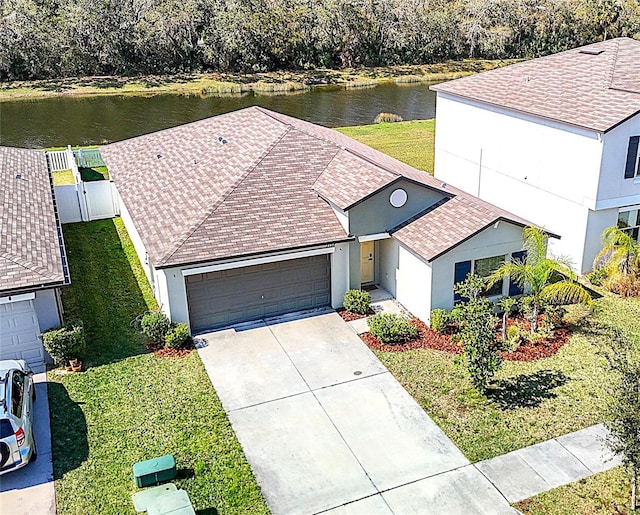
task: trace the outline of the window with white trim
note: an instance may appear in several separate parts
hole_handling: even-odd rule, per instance
[[[639,239],[640,229],[640,209],[628,209],[619,211],[617,224],[618,228],[632,236],[633,239],[637,241]]]
[[[640,175],[640,136],[632,136],[629,140],[624,176],[626,178],[633,178]]]

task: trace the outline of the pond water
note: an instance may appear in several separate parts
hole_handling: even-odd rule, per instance
[[[260,106],[329,127],[371,124],[379,112],[390,112],[398,114],[406,120],[435,118],[435,93],[429,90],[429,84],[385,84],[370,88],[346,89],[339,87],[316,87],[307,92],[285,95],[247,95],[216,97],[187,96],[168,94],[149,96],[56,97],[4,102],[0,103],[0,145],[38,148],[55,146],[103,144],[136,136],[254,105]]]

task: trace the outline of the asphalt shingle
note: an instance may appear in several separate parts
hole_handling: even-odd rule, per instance
[[[629,38],[617,38],[493,70],[432,86],[435,91],[455,95],[601,132],[605,132],[640,112],[640,42]]]
[[[0,147],[0,181],[2,185],[1,193],[0,216],[2,223],[0,227],[0,293],[5,293],[32,288],[65,284],[69,282],[61,232],[55,209],[51,182],[45,153],[20,148]]]

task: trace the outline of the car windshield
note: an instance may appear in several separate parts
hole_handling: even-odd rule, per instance
[[[11,423],[9,419],[3,418],[4,419],[0,419],[0,439],[3,439],[14,434],[13,428]]]

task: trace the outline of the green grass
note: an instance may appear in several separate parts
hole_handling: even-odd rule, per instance
[[[60,514],[117,514],[134,513],[131,496],[134,490],[131,466],[138,461],[169,453],[175,456],[179,472],[177,486],[186,490],[199,513],[268,513],[260,491],[229,422],[196,352],[181,358],[158,358],[145,350],[139,334],[130,327],[130,321],[141,312],[156,306],[145,275],[120,219],[65,225],[64,232],[73,284],[62,294],[67,319],[81,319],[85,325],[88,351],[85,361],[88,370],[80,374],[60,375],[55,371],[49,371],[52,438],[57,507]]]
[[[640,299],[621,299],[608,294],[596,301],[596,312],[576,327],[570,340],[555,356],[527,363],[507,361],[497,377],[496,385],[487,397],[479,394],[472,388],[463,368],[454,365],[452,356],[438,351],[421,350],[399,353],[376,352],[381,360],[471,461],[486,459],[590,426],[603,420],[607,396],[606,386],[610,377],[606,362],[599,353],[599,345],[607,345],[608,337],[599,330],[604,323],[640,331]],[[574,319],[579,320],[577,307],[573,311]]]
[[[434,166],[434,146],[435,120],[384,123],[372,125],[339,128],[338,131],[416,168],[433,174]]]
[[[622,468],[618,467],[609,471],[598,474],[571,484],[554,489],[513,505],[525,515],[579,515],[612,514],[621,515],[630,513],[630,501],[631,481]]]
[[[38,97],[69,95],[109,95],[174,93],[178,94],[214,96],[237,95],[252,91],[259,94],[285,94],[309,89],[308,83],[337,84],[346,87],[365,87],[386,82],[406,83],[425,82],[440,82],[511,64],[518,60],[499,60],[466,59],[425,65],[411,65],[333,70],[329,69],[316,69],[304,71],[278,71],[246,74],[240,73],[217,73],[130,77],[113,76],[7,82],[0,84],[0,101]]]
[[[87,182],[99,180],[108,180],[109,178],[108,170],[106,166],[99,166],[101,167],[87,168],[79,168],[80,175],[83,181]]]
[[[64,170],[52,172],[54,186],[69,185],[74,185],[74,180],[72,170],[68,169],[69,170]]]

